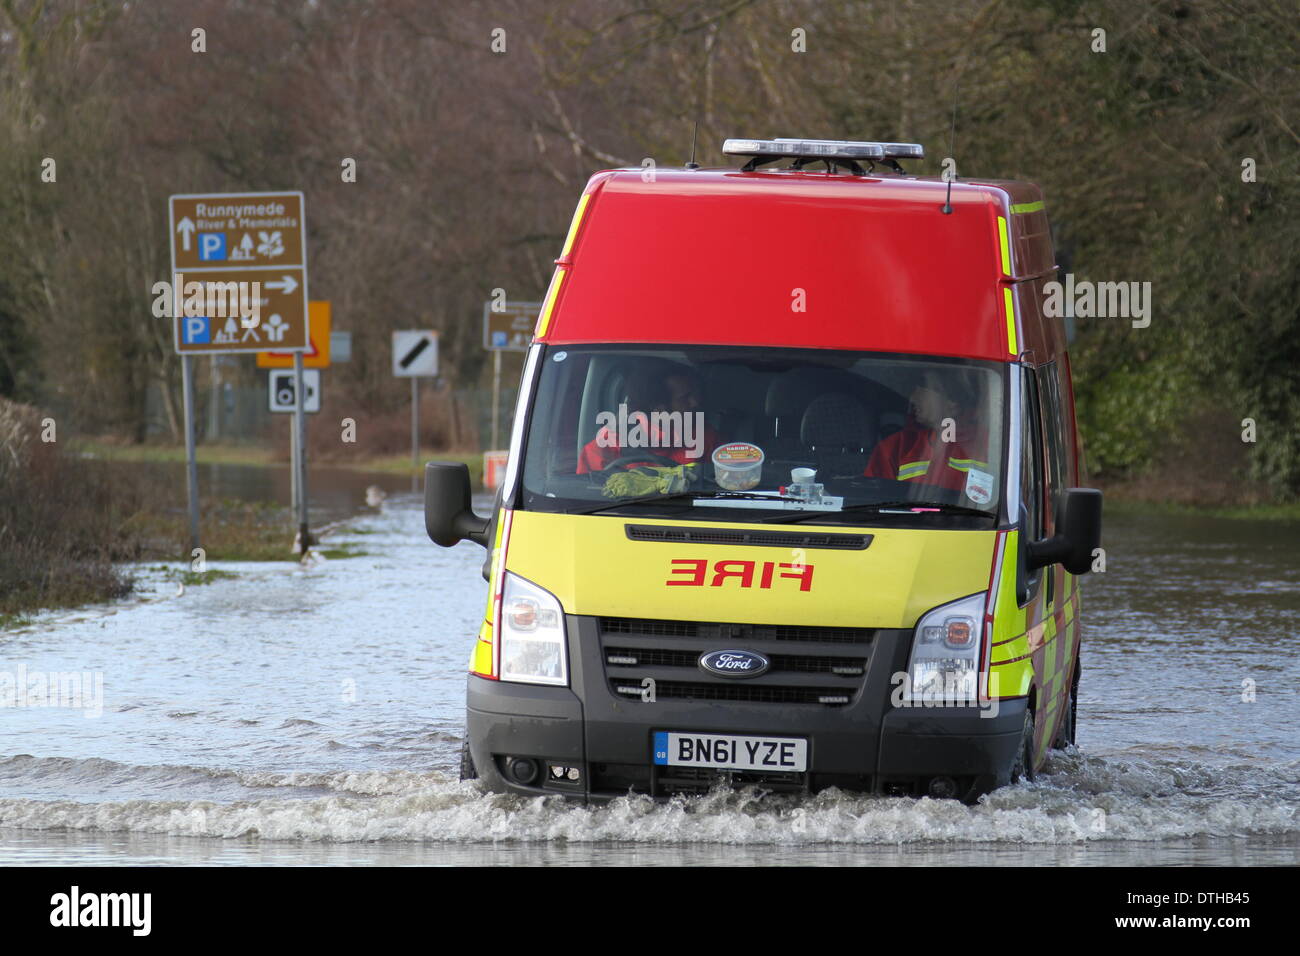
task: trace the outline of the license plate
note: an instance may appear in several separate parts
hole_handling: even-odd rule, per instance
[[[653,763],[663,766],[678,766],[751,771],[786,772],[805,772],[807,768],[807,740],[800,738],[780,738],[671,732],[655,732],[653,736]]]

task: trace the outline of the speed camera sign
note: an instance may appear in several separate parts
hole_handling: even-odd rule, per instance
[[[274,413],[290,413],[296,410],[295,392],[296,388],[294,369],[272,370],[269,374],[269,410]],[[303,374],[303,384],[306,395],[303,411],[307,413],[319,413],[321,405],[321,377],[319,369],[304,369]]]

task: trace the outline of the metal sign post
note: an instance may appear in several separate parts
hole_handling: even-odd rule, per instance
[[[270,413],[290,413],[290,464],[291,510],[295,517],[299,515],[301,498],[300,483],[304,473],[300,453],[305,444],[305,433],[300,441],[297,411],[301,410],[306,414],[320,413],[322,396],[321,370],[306,368],[302,371],[302,386],[298,385],[297,370],[290,369],[273,369],[268,376],[268,405]]]
[[[412,418],[411,420],[412,467],[418,470],[419,464],[419,378],[412,376],[411,383]]]
[[[331,346],[334,334],[331,330],[331,303],[327,301],[308,301],[309,348],[306,352],[296,353],[265,351],[257,353],[257,367],[272,369],[293,369],[294,355],[302,354],[304,369],[313,370],[330,367],[332,355]],[[290,420],[291,480],[291,510],[296,516],[299,508],[299,478],[297,420],[296,416]],[[273,375],[270,380],[270,390],[272,394],[271,411],[287,411],[290,409],[278,407],[274,399],[276,379]],[[308,388],[310,393],[313,375],[318,385],[320,372],[308,372]],[[307,400],[305,411],[309,413],[320,410]]]
[[[303,376],[303,360],[301,351],[294,354],[294,372],[296,403],[294,418],[296,426],[296,435],[298,475],[298,508],[300,553],[305,555],[313,542],[309,533],[307,475],[306,471],[305,394]]]
[[[501,366],[501,350],[494,350],[493,379],[492,419],[491,428],[491,448],[495,450],[498,446],[500,396]]]
[[[291,415],[290,420],[290,453],[291,513],[296,516],[298,512],[299,492],[298,483],[299,475],[298,452],[298,421],[296,415]]]
[[[213,354],[209,359],[209,382],[210,394],[207,433],[207,441],[217,441],[219,437],[220,376],[220,367],[221,357]]]
[[[187,465],[187,489],[189,520],[190,543],[191,551],[200,548],[199,523],[199,506],[195,438],[196,423],[195,417],[192,359],[190,355],[182,355],[182,377]]]

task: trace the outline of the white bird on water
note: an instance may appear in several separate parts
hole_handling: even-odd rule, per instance
[[[367,505],[374,508],[380,508],[387,496],[385,491],[375,484],[367,487],[365,494],[365,500]]]
[[[325,561],[325,557],[309,545],[305,550],[302,546],[302,534],[300,530],[295,535],[293,546],[293,553],[300,555],[299,561],[301,566],[308,568],[317,566]]]

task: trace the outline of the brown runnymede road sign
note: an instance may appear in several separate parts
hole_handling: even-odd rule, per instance
[[[301,192],[274,193],[188,194],[170,196],[169,209],[174,293],[175,349],[181,353],[210,353],[258,351],[295,352],[309,348],[307,309],[308,287],[305,236],[305,202]],[[257,323],[248,323],[243,317],[254,298],[260,311]],[[202,295],[203,309],[197,311],[195,295]]]
[[[223,270],[219,272],[174,273],[177,292],[173,305],[176,309],[176,351],[184,353],[222,352],[301,351],[309,346],[306,306],[305,269],[295,267],[273,270]],[[246,323],[232,302],[239,303],[242,290],[247,290],[247,303],[256,300],[260,310],[256,324]],[[186,295],[188,289],[205,296],[206,307],[202,316],[185,315],[190,297]]]
[[[301,192],[199,195],[174,195],[170,197],[170,223],[173,251],[173,271],[181,271],[214,268],[305,266],[304,204]]]

